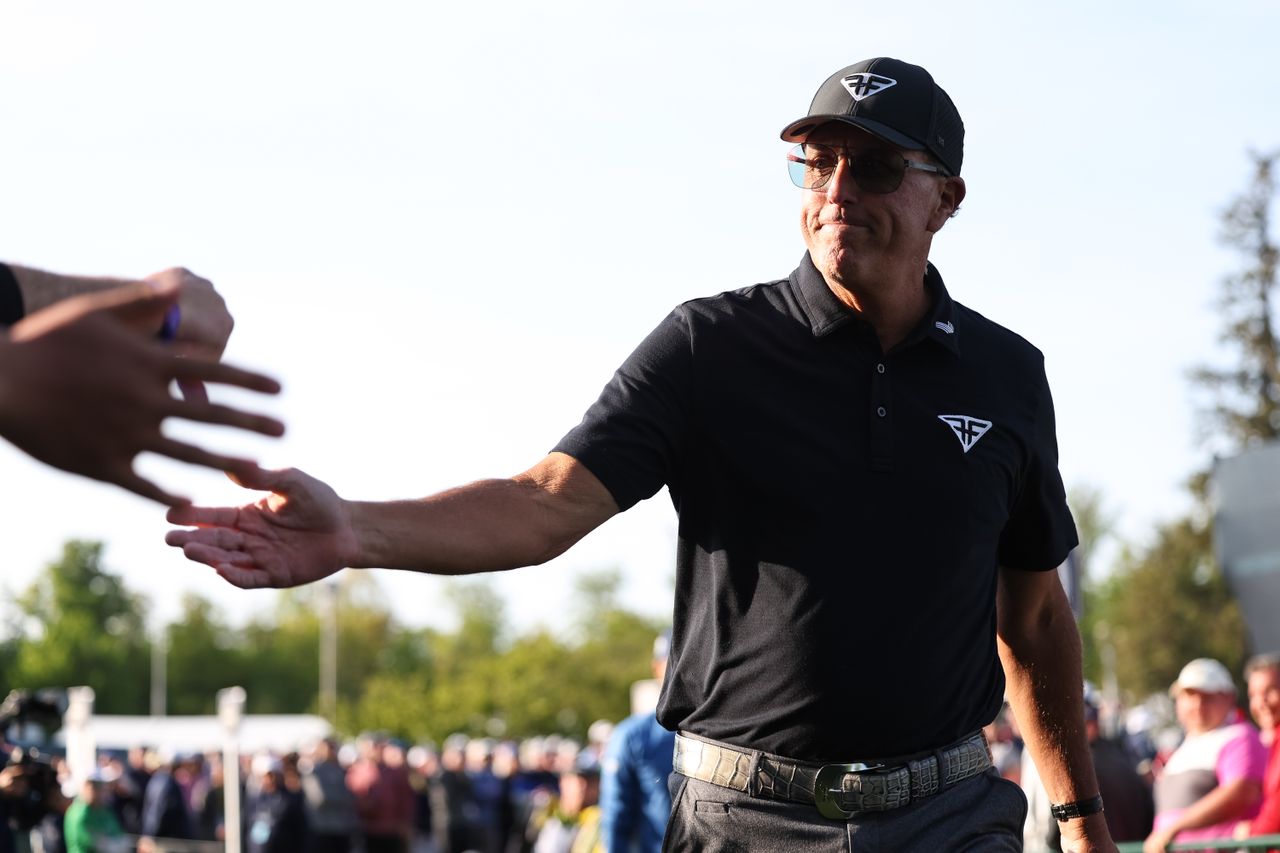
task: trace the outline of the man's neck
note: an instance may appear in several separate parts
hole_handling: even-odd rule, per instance
[[[931,309],[931,299],[922,274],[904,280],[887,282],[879,281],[872,286],[860,286],[857,282],[837,281],[823,274],[827,285],[838,300],[855,311],[875,329],[882,351],[887,352],[905,339]]]

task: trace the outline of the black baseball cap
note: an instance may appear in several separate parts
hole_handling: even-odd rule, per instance
[[[805,117],[793,122],[782,130],[781,139],[792,142],[803,142],[806,136],[822,124],[835,121],[853,125],[903,149],[929,151],[953,175],[959,175],[963,156],[963,123],[951,99],[924,68],[891,58],[880,57],[862,61],[838,71],[826,80],[818,90]]]

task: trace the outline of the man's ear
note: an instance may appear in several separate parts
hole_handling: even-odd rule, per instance
[[[966,186],[963,178],[957,176],[945,178],[937,205],[928,225],[930,232],[936,233],[959,208],[966,194]]]

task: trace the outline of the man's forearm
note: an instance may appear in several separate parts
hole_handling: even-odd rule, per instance
[[[348,563],[353,567],[400,568],[440,574],[463,574],[502,570],[543,563],[559,555],[618,510],[607,490],[586,469],[566,457],[557,459],[555,454],[528,472],[513,478],[478,481],[419,500],[371,503],[353,502],[346,503],[357,549]]]
[[[998,610],[998,646],[1007,681],[1007,694],[1023,736],[1052,803],[1082,802],[1099,795],[1084,725],[1080,637],[1068,602],[1055,573],[1031,573],[1002,570]],[[1107,838],[1105,821],[1101,813],[1061,823],[1064,839]]]
[[[1080,638],[1065,596],[1059,587],[1037,612],[1016,614],[1001,612],[999,649],[1006,676],[1008,696],[1024,740],[1029,748],[1051,800],[1056,803],[1071,802],[1096,796],[1097,786],[1084,728]]]

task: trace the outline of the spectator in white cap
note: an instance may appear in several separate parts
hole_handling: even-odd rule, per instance
[[[1226,667],[1216,660],[1201,657],[1186,664],[1171,687],[1177,718],[1187,737],[1170,757],[1155,785],[1156,814],[1153,831],[1144,844],[1144,853],[1164,851],[1171,843],[1230,837],[1236,822],[1253,817],[1259,808],[1266,755],[1257,730],[1236,708],[1237,689]]]
[[[64,817],[65,842],[67,853],[124,853],[128,848],[124,833],[108,801],[107,786],[117,778],[112,771],[97,767],[85,780],[79,795],[67,810]]]

